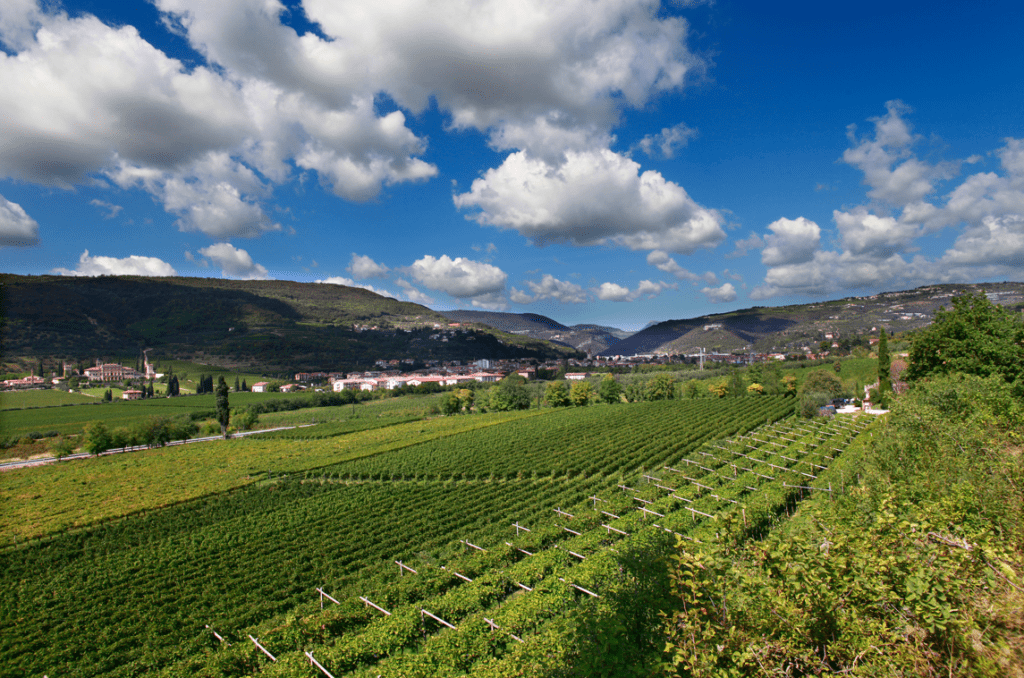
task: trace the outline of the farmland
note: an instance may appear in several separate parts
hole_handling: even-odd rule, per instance
[[[624,614],[630,588],[616,572],[641,566],[647,556],[678,538],[712,539],[719,523],[741,507],[750,534],[763,532],[806,491],[785,487],[831,482],[825,469],[858,434],[853,424],[798,424],[791,418],[793,399],[765,397],[634,404],[418,421],[318,439],[241,440],[92,460],[4,474],[4,505],[19,507],[18,516],[4,515],[3,585],[9,595],[0,618],[0,664],[17,669],[12,675],[135,675],[163,670],[168,675],[311,675],[306,649],[334,671],[387,675],[438,674],[470,668],[481,675],[508,675],[510,662],[542,662],[546,649],[565,642],[566,621]],[[320,587],[342,602],[320,613],[314,588]],[[273,665],[247,639],[252,632],[281,659]],[[28,522],[42,539],[10,544]],[[423,608],[457,627],[453,632],[420,615]],[[361,595],[394,613],[387,617],[361,604]],[[220,649],[207,624],[234,643]],[[398,579],[396,559],[418,572]],[[492,635],[485,617],[506,631]],[[452,645],[477,649],[451,654]],[[138,488],[128,501],[118,501],[132,487]],[[595,599],[566,582],[603,596]],[[510,528],[516,521],[532,532]],[[58,633],[65,642],[48,643]]]

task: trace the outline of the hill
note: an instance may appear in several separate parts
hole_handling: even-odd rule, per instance
[[[453,322],[480,323],[510,333],[561,344],[592,354],[598,353],[632,334],[617,328],[586,324],[567,326],[543,315],[529,313],[521,314],[465,310],[443,311],[444,316]]]
[[[656,323],[598,353],[602,355],[669,354],[688,354],[700,350],[727,352],[742,350],[773,352],[802,351],[804,347],[815,348],[822,340],[850,338],[876,333],[879,325],[894,333],[918,329],[931,323],[935,310],[950,303],[953,296],[966,291],[983,292],[994,302],[1016,309],[1024,308],[1024,283],[1005,282],[965,285],[932,285],[906,291],[888,292],[865,297],[851,297],[833,301],[776,307],[756,307],[732,312]]]
[[[45,356],[88,362],[101,357],[137,354],[142,347],[156,348],[154,356],[194,359],[204,363],[237,366],[260,366],[264,371],[339,370],[371,366],[378,359],[448,360],[564,357],[572,350],[477,325],[435,340],[436,327],[448,325],[447,318],[425,307],[384,297],[362,289],[329,284],[189,278],[19,276],[0,274],[0,340],[5,360],[23,356]]]

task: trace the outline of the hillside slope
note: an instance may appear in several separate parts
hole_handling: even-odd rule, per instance
[[[470,323],[480,323],[507,332],[542,340],[563,344],[591,354],[596,354],[632,334],[616,328],[587,324],[567,326],[543,315],[528,313],[522,314],[465,310],[443,311],[444,316],[453,322]]]
[[[429,339],[436,326],[447,326],[447,319],[426,307],[381,296],[365,290],[337,285],[283,281],[240,281],[196,278],[82,277],[0,275],[0,337],[4,358],[41,355],[81,360],[117,355],[134,355],[143,347],[157,348],[160,354],[234,366],[258,365],[268,369],[340,369],[369,366],[377,359],[454,359],[530,357],[561,357],[568,350],[543,342],[478,327],[455,333],[444,342]]]
[[[1024,283],[1004,282],[967,285],[932,285],[911,290],[807,304],[776,307],[758,307],[688,319],[670,320],[652,325],[600,352],[601,355],[670,354],[688,354],[699,350],[728,352],[737,350],[770,351],[799,351],[806,347],[814,348],[829,335],[838,338],[877,333],[877,327],[884,326],[889,332],[902,332],[930,325],[936,308],[949,305],[953,296],[966,291],[986,293],[993,302],[1013,308],[1024,308]]]

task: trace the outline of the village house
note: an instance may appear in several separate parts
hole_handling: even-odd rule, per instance
[[[84,369],[85,376],[91,381],[96,381],[105,382],[141,379],[144,375],[135,369],[112,363],[104,364],[97,363],[96,367]]]
[[[269,386],[269,382],[258,382],[251,387],[251,391],[257,393],[266,393]]]
[[[122,400],[138,400],[142,399],[142,391],[133,389],[123,391],[122,396]]]

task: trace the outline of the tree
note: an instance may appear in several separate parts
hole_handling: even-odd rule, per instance
[[[50,445],[50,450],[53,456],[59,460],[73,453],[74,449],[74,442],[68,437],[60,434]]]
[[[646,399],[652,401],[658,400],[675,399],[675,380],[671,375],[665,374],[659,374],[648,382],[645,392]]]
[[[239,378],[236,376],[235,380],[234,389],[235,393],[240,391],[240,387]]]
[[[685,389],[686,397],[692,399],[697,398],[701,396],[701,382],[696,379],[692,379],[687,382]]]
[[[83,435],[83,449],[90,454],[97,456],[108,449],[112,446],[112,442],[110,434],[104,422],[100,421],[93,421],[86,426]]]
[[[606,374],[603,379],[599,387],[599,396],[602,402],[610,404],[619,403],[622,390],[617,380],[610,374]]]
[[[220,377],[216,392],[216,416],[217,420],[220,425],[222,434],[225,439],[229,438],[228,427],[230,420],[230,412],[228,398],[228,394],[229,388],[224,378]]]
[[[1024,325],[1017,314],[992,303],[982,294],[966,294],[953,299],[952,311],[941,308],[936,312],[934,322],[914,337],[909,355],[909,366],[903,376],[909,382],[919,381],[927,377],[955,373],[971,374],[984,377],[998,375],[1010,384],[1015,384],[1014,391],[1019,396],[1024,395]]]
[[[103,399],[104,402],[112,402],[112,391],[111,389],[107,389],[104,394]]]
[[[728,385],[728,392],[730,396],[735,397],[746,395],[746,385],[742,376],[738,370],[732,367]]]
[[[593,389],[591,384],[584,380],[582,381],[575,381],[570,388],[570,399],[573,405],[578,407],[588,405],[593,394]]]
[[[764,389],[762,385],[757,383],[751,383],[747,388],[747,394],[756,396],[757,395],[761,395],[764,393]]]
[[[784,395],[791,396],[795,396],[797,392],[796,379],[793,375],[785,375],[781,380],[784,386]]]
[[[802,396],[811,393],[823,393],[829,396],[829,398],[837,398],[841,396],[845,393],[845,388],[842,382],[831,373],[825,370],[815,370],[810,373],[805,380],[800,392]]]
[[[879,398],[878,406],[883,409],[887,409],[889,405],[889,400],[892,390],[890,372],[891,362],[887,345],[887,336],[883,326],[880,330],[878,348],[878,370],[879,384],[878,388]]]
[[[440,410],[443,415],[448,416],[454,415],[459,413],[461,409],[461,404],[457,395],[452,391],[448,391],[442,398],[440,405]]]
[[[525,379],[517,374],[512,374],[502,379],[490,392],[489,404],[492,411],[506,411],[528,409],[530,405],[530,395],[525,383]]]
[[[567,406],[571,403],[568,385],[564,380],[558,380],[548,383],[545,393],[545,401],[549,406],[556,407],[563,407]]]
[[[247,391],[249,390],[245,379],[243,378],[241,386],[241,390],[243,391]]]

